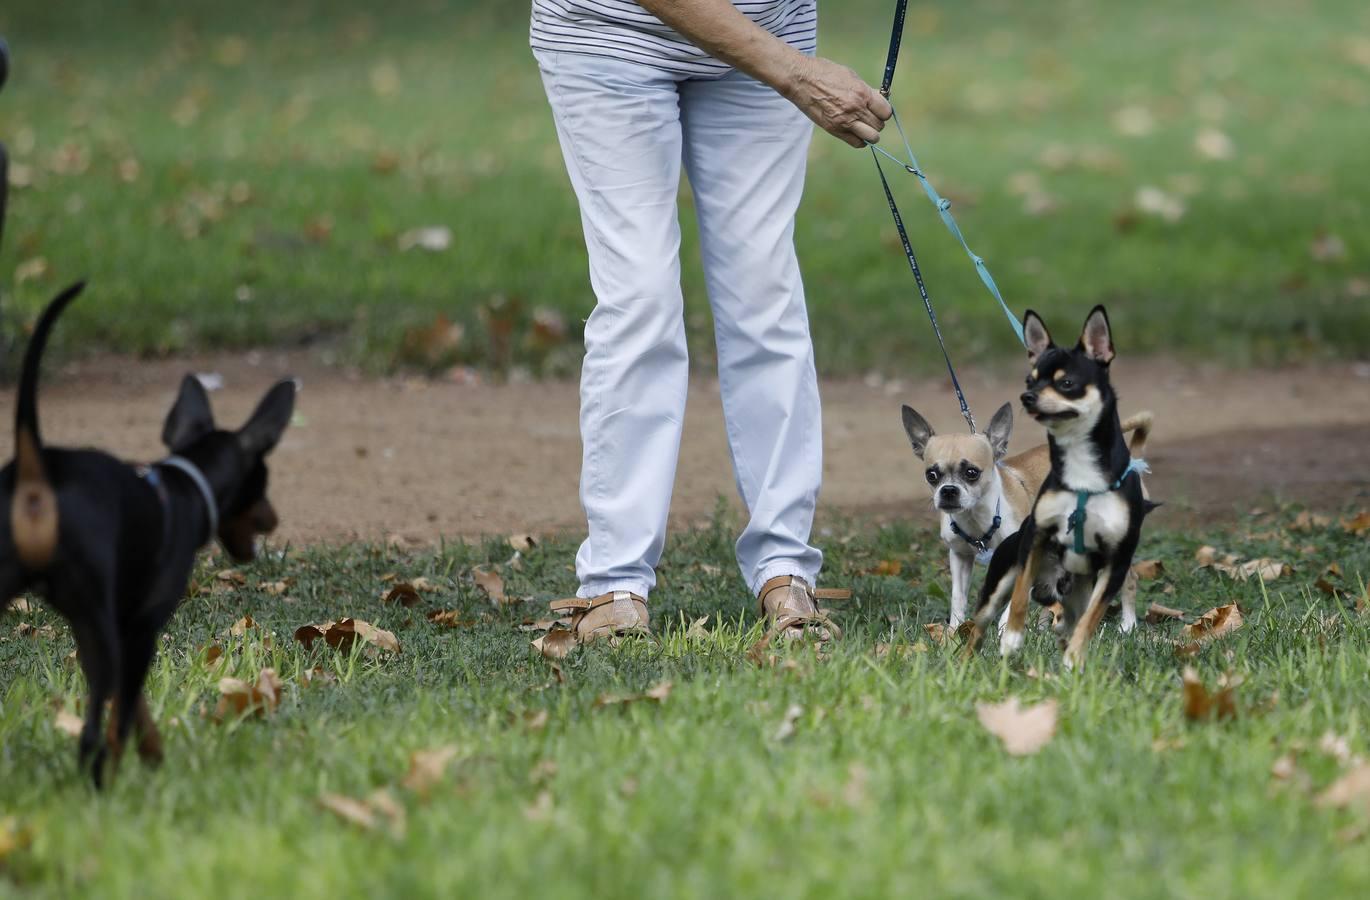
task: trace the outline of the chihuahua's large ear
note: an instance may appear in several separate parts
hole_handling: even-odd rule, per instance
[[[1023,319],[1024,330],[1024,340],[1028,355],[1029,362],[1034,363],[1043,352],[1054,343],[1041,317],[1032,310],[1027,310]]]
[[[1080,345],[1091,359],[1102,365],[1108,365],[1114,357],[1114,349],[1111,337],[1111,329],[1104,305],[1097,305],[1091,312],[1084,325],[1080,339]]]
[[[902,405],[902,417],[904,428],[910,440],[914,452],[919,459],[923,459],[928,442],[935,432],[932,427],[922,416],[909,406]]]
[[[984,434],[992,447],[994,461],[998,461],[1006,455],[1013,426],[1013,414],[1011,404],[1006,403],[997,410]]]
[[[165,422],[162,439],[165,446],[174,453],[179,453],[200,439],[214,431],[215,427],[207,393],[198,378],[193,375],[186,375],[182,382],[178,397]]]
[[[292,417],[297,384],[292,378],[277,383],[265,396],[246,424],[238,431],[238,439],[243,451],[252,456],[263,456],[275,447]]]

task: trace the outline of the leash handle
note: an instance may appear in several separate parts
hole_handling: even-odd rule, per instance
[[[896,9],[890,42],[883,77],[879,91],[884,98],[889,99],[901,45],[907,7],[907,0],[896,0]]]

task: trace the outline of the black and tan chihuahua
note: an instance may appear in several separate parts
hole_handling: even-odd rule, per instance
[[[1083,665],[1086,646],[1107,609],[1126,584],[1144,517],[1157,505],[1148,499],[1141,475],[1146,466],[1132,454],[1122,429],[1108,370],[1115,353],[1105,307],[1097,305],[1087,318],[1077,345],[1068,350],[1057,347],[1040,317],[1030,310],[1023,318],[1031,371],[1021,401],[1026,413],[1047,428],[1051,467],[1029,515],[1017,533],[1003,541],[994,552],[976,611],[973,645],[1008,599],[1009,613],[999,646],[1005,656],[1021,648],[1029,597],[1041,577],[1056,578],[1062,566],[1072,576],[1060,628],[1066,644],[1064,663],[1068,667]],[[1123,630],[1130,630],[1136,621],[1131,609],[1124,610]]]
[[[161,742],[143,696],[143,685],[161,631],[183,599],[197,551],[216,537],[232,558],[245,561],[254,558],[257,535],[273,531],[278,519],[266,496],[267,470],[264,461],[291,419],[296,389],[291,379],[275,384],[242,429],[229,431],[216,428],[206,392],[197,379],[187,375],[165,424],[163,440],[172,455],[148,467],[135,467],[97,450],[45,447],[41,440],[36,400],[41,356],[56,319],[84,287],[79,282],[58,295],[43,312],[26,347],[17,395],[14,460],[0,471],[0,610],[22,591],[36,591],[70,623],[90,693],[79,743],[79,760],[100,787],[108,756],[118,757],[135,723],[139,732],[138,753],[145,762],[161,761]],[[113,718],[107,738],[101,739],[102,717],[110,700]],[[0,216],[4,208],[4,155],[0,147]]]

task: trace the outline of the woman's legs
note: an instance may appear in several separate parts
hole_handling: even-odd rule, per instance
[[[822,473],[821,412],[802,281],[793,244],[794,217],[802,194],[807,152],[814,126],[797,108],[768,87],[741,72],[719,78],[689,80],[680,86],[685,163],[697,206],[707,287],[714,314],[721,392],[736,480],[751,517],[735,548],[742,573],[754,595],[771,578],[795,574],[813,586],[822,563],[822,552],[808,544]]]
[[[680,237],[676,204],[681,160],[678,77],[651,67],[582,54],[537,53],[569,173],[580,205],[596,305],[585,327],[586,354],[582,370],[580,423],[583,445],[581,492],[589,533],[576,558],[581,597],[591,597],[626,590],[645,598],[655,583],[654,568],[662,554],[687,392],[688,370],[679,265]]]

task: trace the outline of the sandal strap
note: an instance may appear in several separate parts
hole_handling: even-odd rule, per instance
[[[823,600],[850,600],[854,594],[850,589],[832,588],[818,588],[813,592],[816,599]]]

